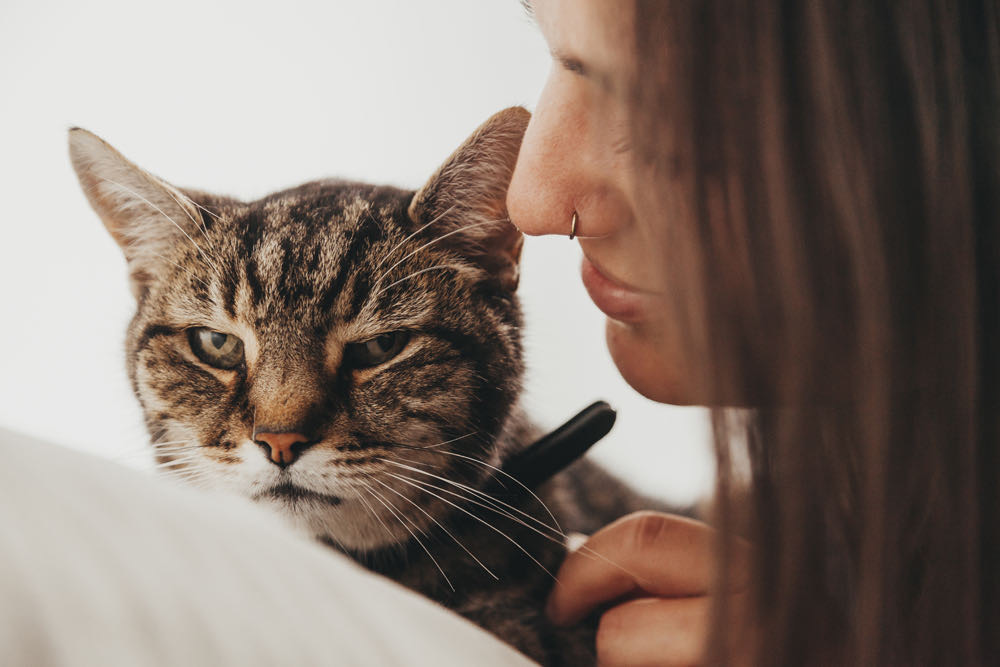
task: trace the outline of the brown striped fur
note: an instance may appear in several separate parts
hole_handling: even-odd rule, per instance
[[[86,195],[126,255],[138,307],[127,336],[127,367],[161,466],[173,475],[197,484],[230,490],[276,509],[300,530],[458,611],[545,664],[583,665],[593,661],[593,624],[567,631],[548,626],[541,609],[564,550],[563,531],[590,531],[643,503],[589,463],[583,462],[538,490],[544,504],[495,470],[506,457],[540,435],[517,408],[523,370],[517,285],[521,236],[508,220],[503,200],[529,113],[513,107],[489,119],[418,192],[340,181],[311,182],[249,203],[171,186],[138,168],[97,137],[82,130],[70,131],[71,156]],[[208,365],[194,353],[188,333],[197,326],[236,336],[243,342],[244,362],[228,371]],[[372,368],[352,364],[348,347],[397,330],[410,337],[398,355]],[[270,462],[266,445],[253,440],[260,431],[305,433],[310,443],[287,468]]]

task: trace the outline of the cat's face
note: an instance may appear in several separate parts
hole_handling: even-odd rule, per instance
[[[390,188],[331,182],[307,184],[249,204],[175,188],[139,169],[95,136],[79,129],[70,132],[71,155],[86,194],[127,256],[138,307],[127,337],[127,362],[161,465],[196,484],[232,490],[278,509],[304,530],[360,551],[396,543],[423,529],[455,500],[441,476],[474,486],[499,462],[492,440],[504,423],[520,388],[519,310],[514,296],[521,236],[507,221],[504,197],[528,114],[513,108],[492,118],[458,150],[417,194]]]

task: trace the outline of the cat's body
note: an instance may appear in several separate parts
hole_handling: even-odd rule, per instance
[[[276,510],[300,530],[346,552],[372,568],[447,605],[544,663],[582,665],[593,661],[593,624],[562,631],[545,622],[543,604],[565,550],[565,532],[590,532],[643,502],[591,464],[582,461],[532,493],[497,471],[504,461],[540,435],[516,407],[521,385],[520,313],[515,294],[521,237],[505,218],[504,195],[527,119],[527,112],[513,108],[492,118],[417,192],[338,181],[314,182],[249,203],[175,188],[139,169],[99,139],[83,131],[71,132],[71,155],[87,196],[126,254],[138,307],[127,336],[127,366],[161,465],[181,479],[242,494]]]
[[[453,513],[446,533],[438,527],[432,528],[425,542],[433,545],[434,563],[413,540],[404,547],[367,554],[350,554],[368,567],[428,596],[490,631],[544,665],[586,665],[594,662],[594,621],[569,628],[557,628],[550,624],[543,612],[546,599],[567,549],[560,534],[590,533],[624,513],[650,507],[591,461],[582,459],[530,494],[513,481],[499,476],[486,489],[490,497],[501,504],[470,494],[473,502],[464,504],[464,512]],[[539,433],[524,422],[507,436],[523,447]],[[452,590],[437,567],[444,569],[456,590]],[[481,563],[471,559],[470,551]]]

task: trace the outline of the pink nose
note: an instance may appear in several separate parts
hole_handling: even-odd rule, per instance
[[[255,442],[265,448],[269,453],[270,459],[276,464],[282,467],[292,464],[299,456],[306,449],[312,444],[307,437],[299,433],[291,433],[283,432],[279,433],[255,432],[253,438]]]

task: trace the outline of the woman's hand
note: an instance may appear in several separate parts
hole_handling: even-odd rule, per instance
[[[552,621],[559,625],[573,625],[597,609],[608,607],[602,614],[597,635],[597,655],[599,665],[699,665],[703,660],[710,622],[711,604],[709,590],[714,574],[714,549],[715,531],[703,523],[677,516],[653,512],[640,512],[626,516],[598,531],[580,548],[568,555],[557,576],[558,580],[549,598],[547,612]],[[745,585],[748,543],[736,539],[732,584],[738,590]],[[742,595],[732,597],[734,607]]]

